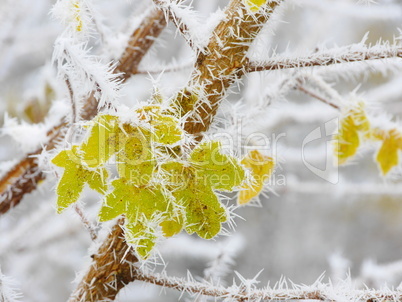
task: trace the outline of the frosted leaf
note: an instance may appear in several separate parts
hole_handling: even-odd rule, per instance
[[[382,140],[382,144],[376,156],[376,161],[378,164],[382,175],[388,174],[391,170],[391,169],[399,164],[399,152],[402,148],[402,136],[400,132],[396,129],[392,129],[388,131],[375,130],[374,136],[378,139]]]
[[[82,160],[79,154],[78,146],[73,146],[71,150],[64,150],[59,153],[52,159],[52,163],[57,166],[61,167],[65,169],[63,175],[59,181],[56,191],[58,196],[57,203],[57,211],[60,213],[69,206],[77,201],[84,188],[85,184],[88,184],[90,188],[97,191],[103,195],[107,189],[107,182],[108,174],[107,170],[103,168],[99,168],[95,170],[90,170],[82,164]]]
[[[250,184],[245,184],[242,189],[239,193],[238,199],[238,203],[241,205],[246,204],[251,201],[254,197],[258,196],[264,187],[264,183],[272,174],[274,170],[275,162],[271,157],[263,155],[257,150],[252,150],[245,156],[241,162],[241,164],[250,170],[254,181]]]
[[[342,118],[341,116],[339,131],[334,137],[335,140],[334,149],[335,154],[338,158],[338,164],[344,164],[347,160],[355,155],[361,143],[362,139],[366,138],[370,136],[370,123],[368,119],[364,110],[364,103],[360,103],[348,110],[346,114]]]

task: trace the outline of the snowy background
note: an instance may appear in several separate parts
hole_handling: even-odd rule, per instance
[[[296,283],[312,284],[323,273],[334,281],[346,278],[349,271],[358,288],[364,283],[378,288],[385,283],[397,287],[402,280],[402,192],[399,175],[385,179],[381,178],[373,158],[374,151],[368,147],[357,155],[352,164],[337,169],[330,162],[324,176],[337,182],[333,184],[317,176],[306,167],[305,161],[323,170],[327,164],[327,153],[333,150],[327,143],[332,137],[324,137],[305,146],[303,159],[301,150],[305,136],[338,116],[338,111],[292,88],[281,88],[285,80],[295,75],[294,69],[250,74],[243,78],[242,84],[233,88],[220,113],[220,117],[236,116],[241,112],[244,135],[259,132],[269,137],[282,135],[275,147],[280,164],[258,207],[248,206],[237,209],[236,227],[229,236],[222,236],[213,241],[206,241],[184,234],[165,241],[159,249],[169,275],[186,276],[188,271],[196,278],[202,278],[205,270],[212,265],[216,272],[220,270],[224,282],[231,284],[233,278],[238,281],[235,271],[248,279],[257,276],[262,285],[279,281],[283,275]],[[0,173],[4,173],[36,143],[42,129],[39,123],[33,131],[27,124],[41,122],[53,101],[64,98],[64,84],[58,81],[51,60],[55,40],[63,28],[49,13],[54,1],[0,0],[0,124],[7,113],[8,126],[0,138]],[[90,260],[88,249],[91,245],[90,236],[72,209],[58,216],[55,210],[55,177],[49,177],[35,192],[26,196],[19,206],[0,218],[0,267],[3,274],[14,279],[24,301],[65,301],[73,290],[76,274],[84,269]],[[370,5],[350,0],[299,0],[284,6],[270,28],[262,32],[251,51],[251,58],[267,59],[275,53],[295,56],[360,42],[368,31],[366,43],[375,43],[380,40],[392,42],[398,36],[402,21],[402,1],[380,1]],[[307,69],[308,75],[322,79],[345,100],[357,95],[397,122],[402,110],[402,60],[391,59],[386,61]],[[123,87],[121,102],[129,105],[148,98],[152,91],[152,84],[157,83],[163,93],[168,96],[187,81],[194,55],[171,23],[141,65],[141,71],[157,70],[169,63],[187,66],[179,72],[133,76]],[[96,35],[90,42],[92,53],[103,57],[105,62],[117,57],[125,40],[145,9],[151,5],[151,0],[115,1],[98,0],[93,2],[106,35],[102,45]],[[135,282],[120,293],[119,301],[176,301],[181,293]],[[199,13],[199,24],[207,24],[212,12],[224,7],[228,1],[198,0],[193,2],[194,9]],[[85,210],[90,219],[95,220],[100,196],[88,191],[85,200]],[[230,124],[225,131],[237,135]],[[162,260],[158,259],[158,269],[164,268]],[[258,108],[259,116],[254,116],[253,108]]]

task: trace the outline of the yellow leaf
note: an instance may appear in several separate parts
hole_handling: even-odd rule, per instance
[[[359,134],[357,125],[356,125],[352,115],[348,115],[340,121],[340,126],[339,133],[335,135],[334,140],[335,138],[335,153],[338,158],[338,163],[339,165],[344,163],[351,157],[355,155],[358,149],[360,142]]]
[[[242,205],[247,203],[251,201],[254,197],[258,196],[262,190],[264,186],[264,182],[270,177],[274,170],[275,163],[273,158],[261,154],[258,150],[254,150],[249,152],[241,162],[244,166],[250,170],[254,179],[254,183],[244,185],[241,190],[238,197],[238,204]]]
[[[387,175],[393,167],[397,166],[399,162],[399,158],[398,151],[402,146],[402,136],[400,132],[396,129],[392,129],[386,132],[381,130],[383,144],[376,155],[376,160],[379,165],[382,175]],[[380,136],[380,131],[376,133]]]
[[[364,103],[361,102],[349,109],[343,118],[341,118],[340,123],[339,132],[334,137],[335,141],[334,148],[334,152],[338,159],[338,164],[340,165],[346,162],[349,158],[354,156],[356,154],[359,147],[362,139],[368,139],[371,134],[371,128],[370,123],[365,112]]]

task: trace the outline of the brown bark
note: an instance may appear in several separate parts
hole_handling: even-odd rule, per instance
[[[185,130],[191,134],[200,135],[209,128],[217,111],[220,102],[231,84],[243,74],[242,69],[247,63],[247,53],[251,44],[263,26],[268,20],[272,12],[279,2],[271,2],[265,6],[266,12],[249,13],[242,0],[235,0],[231,2],[226,11],[226,18],[217,26],[205,51],[200,53],[197,58],[192,78],[188,86],[202,89],[201,95],[205,95],[207,99],[193,98],[197,102],[184,104],[190,100],[183,98],[180,105],[184,108],[183,113],[186,114],[189,110],[194,112],[187,120]],[[193,94],[198,92],[193,90]]]
[[[117,293],[127,284],[132,281],[134,277],[133,264],[138,261],[136,257],[125,242],[122,227],[124,223],[124,219],[120,219],[114,226],[111,232],[100,247],[97,254],[91,256],[93,261],[87,273],[78,286],[74,294],[70,297],[69,302],[82,301],[113,301]]]

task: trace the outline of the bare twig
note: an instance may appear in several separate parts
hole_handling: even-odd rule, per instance
[[[340,107],[337,105],[319,95],[303,86],[303,83],[299,80],[298,79],[298,83],[295,88],[304,93],[334,108],[338,110],[340,110]]]
[[[89,232],[92,241],[94,241],[96,240],[98,235],[96,229],[96,227],[89,221],[81,207],[76,204],[74,204],[74,209],[75,211],[78,215],[81,221],[85,227]]]

